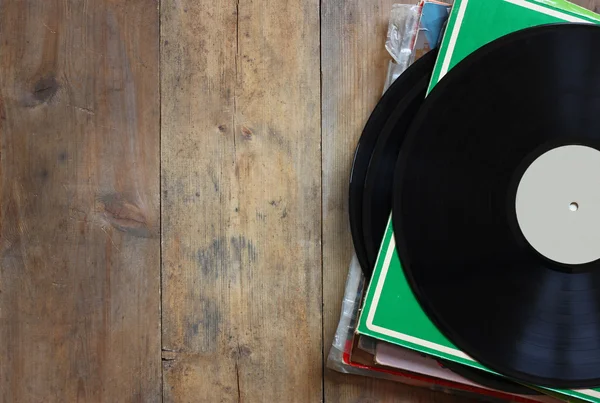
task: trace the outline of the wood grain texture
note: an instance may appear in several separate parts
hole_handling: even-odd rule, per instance
[[[162,148],[163,321],[164,402],[316,402],[322,399],[321,272],[319,9],[318,0],[288,0],[274,5],[266,0],[164,0],[161,6]]]
[[[363,1],[357,0],[343,1],[333,0],[322,0],[322,89],[323,219],[323,313],[325,353],[329,350],[339,318],[344,288],[353,249],[348,220],[348,188],[350,169],[355,148],[365,123],[381,95],[390,58],[384,46],[391,6],[402,1],[388,0]],[[465,399],[387,381],[340,374],[326,369],[324,387],[325,403],[358,402],[365,403],[386,402],[465,402]],[[414,2],[404,1],[408,5]]]
[[[390,381],[354,375],[343,374],[331,371],[327,371],[325,378],[325,402],[328,403],[477,403],[478,399],[474,399],[464,396],[452,395],[439,391],[435,391],[424,388],[405,385],[397,382]]]
[[[109,0],[0,1],[0,402],[160,402],[160,381],[159,150],[158,15],[157,2],[150,0],[113,1]]]
[[[347,186],[352,155],[366,119],[380,96],[389,58],[383,45],[392,0],[286,0],[275,5],[267,0],[161,0],[137,0],[0,0],[0,403],[25,402],[345,402],[459,403],[467,399],[384,381],[322,370],[337,323],[352,246],[347,221]],[[577,0],[581,6],[600,11],[600,0]],[[162,247],[162,320],[160,309],[160,257]]]
[[[571,2],[586,8],[593,11],[597,13],[600,13],[600,0],[570,0]]]

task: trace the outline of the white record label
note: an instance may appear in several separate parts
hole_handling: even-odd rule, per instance
[[[525,238],[536,251],[550,260],[565,264],[584,264],[600,259],[600,151],[589,147],[577,145],[569,145],[555,148],[546,152],[533,161],[522,176],[517,189],[515,206],[518,224]]]

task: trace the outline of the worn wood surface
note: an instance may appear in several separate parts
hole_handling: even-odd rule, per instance
[[[164,398],[166,402],[228,401],[267,402],[316,402],[322,400],[321,243],[319,13],[319,0],[292,0],[274,5],[267,0],[164,0],[161,7],[162,142],[163,341]]]
[[[158,11],[154,0],[133,0],[118,3],[110,0],[0,1],[0,402],[160,402],[161,378],[160,339],[159,136]]]
[[[600,0],[570,0],[571,2],[579,5],[593,11],[597,13],[600,13]]]
[[[367,117],[380,96],[389,58],[383,46],[392,0],[286,0],[275,5],[267,0],[0,0],[0,402],[383,402],[466,402],[459,398],[390,382],[335,373],[323,367],[337,324],[352,247],[347,220],[347,185],[353,151]],[[577,3],[597,11],[600,0],[581,0]]]

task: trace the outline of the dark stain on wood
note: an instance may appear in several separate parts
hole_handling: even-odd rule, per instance
[[[226,257],[226,247],[224,246],[224,242],[223,238],[213,239],[213,240],[209,247],[207,248],[198,249],[196,255],[196,259],[204,276],[213,276],[217,279],[219,276],[219,271],[216,266],[225,261]]]
[[[250,240],[248,243],[248,254],[250,262],[252,263],[256,262],[257,258],[257,251],[255,245]]]
[[[256,261],[257,257],[257,250],[254,244],[251,240],[247,240],[244,236],[240,235],[236,237],[231,237],[230,242],[232,247],[233,257],[235,261],[242,262],[246,256],[247,260],[252,263]]]
[[[238,257],[238,261],[241,260],[242,251],[246,248],[246,237],[240,235],[236,237],[231,237],[230,241],[233,248],[234,255]]]
[[[43,167],[40,171],[39,176],[43,182],[47,181],[48,177],[49,177],[49,173],[48,169],[44,168]]]
[[[46,103],[50,102],[57,92],[59,88],[59,85],[54,76],[50,75],[43,78],[37,81],[34,86],[32,94],[34,99],[41,103]]]
[[[216,351],[217,346],[218,336],[219,336],[221,325],[221,314],[215,300],[207,298],[200,297],[198,301],[200,305],[199,310],[201,313],[201,317],[199,322],[188,326],[185,337],[191,342],[200,341],[200,352],[204,353]]]

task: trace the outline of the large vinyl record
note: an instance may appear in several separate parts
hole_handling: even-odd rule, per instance
[[[494,371],[524,382],[555,388],[600,387],[600,26],[571,24],[536,27],[510,34],[479,49],[450,70],[425,101],[410,130],[399,157],[395,178],[393,222],[399,256],[413,291],[431,320],[458,348]]]
[[[418,60],[399,76],[384,94],[374,109],[366,124],[356,148],[350,177],[349,192],[349,214],[351,233],[356,254],[363,272],[368,279],[371,275],[374,266],[368,262],[375,260],[367,258],[367,251],[365,243],[363,227],[363,198],[366,174],[379,136],[386,123],[398,105],[424,75],[429,76],[433,69],[434,55],[430,52]],[[389,170],[393,171],[394,167],[390,166]]]

